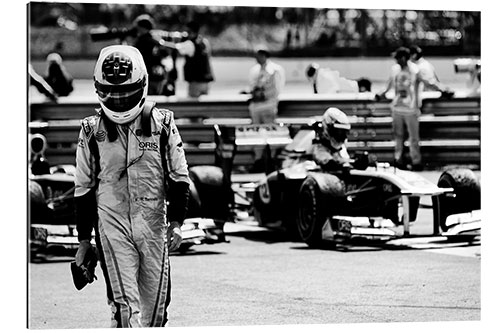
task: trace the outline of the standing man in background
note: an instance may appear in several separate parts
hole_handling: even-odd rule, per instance
[[[285,72],[282,66],[277,64],[269,59],[270,55],[268,48],[264,45],[260,45],[256,50],[256,59],[257,63],[250,70],[249,76],[250,92],[252,96],[250,100],[249,109],[250,116],[254,124],[260,124],[273,123],[278,113],[278,107],[279,95],[285,85]]]
[[[46,81],[52,88],[57,95],[58,96],[68,96],[73,90],[73,78],[66,68],[63,63],[62,57],[57,53],[50,53],[47,57],[47,62],[48,66],[45,78]]]
[[[211,65],[211,49],[209,41],[201,35],[199,34],[200,28],[199,23],[192,21],[186,25],[188,34],[187,40],[179,43],[176,43],[164,41],[161,42],[162,46],[168,47],[177,50],[181,55],[185,56],[184,73],[184,79],[188,84],[188,96],[196,98],[209,93],[209,83],[214,81],[214,77]]]
[[[419,70],[418,66],[410,61],[410,50],[405,47],[399,47],[393,54],[396,62],[391,69],[391,74],[386,89],[376,96],[377,99],[384,98],[386,94],[390,89],[394,88],[395,94],[391,104],[393,123],[393,133],[395,141],[395,163],[398,168],[416,171],[421,171],[423,167],[419,144],[420,139],[419,134],[419,117],[421,113],[422,99],[421,83],[435,90],[439,91],[443,94],[451,93],[446,89],[437,81],[428,81],[425,75]],[[409,135],[409,148],[411,163],[408,166],[404,160],[403,151],[404,151],[405,127]]]
[[[160,47],[160,39],[155,38],[151,32],[154,27],[154,22],[151,16],[147,14],[143,14],[134,19],[134,28],[137,34],[133,44],[140,52],[142,54],[149,76],[148,95],[163,95],[168,96],[175,95],[175,78],[172,83],[169,78],[173,73],[168,72],[163,63],[168,55],[168,50],[165,50]]]
[[[425,79],[425,80],[434,84],[437,82],[440,82],[435,71],[434,67],[428,60],[423,57],[423,53],[421,48],[415,45],[409,46],[410,56],[410,60],[415,64],[416,64],[419,70],[421,77]],[[432,88],[427,86],[425,88]]]

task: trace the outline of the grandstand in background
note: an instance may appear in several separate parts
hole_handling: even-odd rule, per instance
[[[416,44],[422,47],[428,56],[480,57],[481,13],[476,11],[431,11],[423,10],[300,8],[211,6],[85,3],[29,3],[29,42],[31,59],[41,59],[51,52],[58,52],[67,59],[95,58],[102,47],[120,41],[93,42],[90,37],[90,30],[99,27],[128,28],[136,16],[145,13],[152,15],[156,22],[156,29],[172,31],[182,30],[187,21],[194,19],[201,23],[204,34],[210,39],[214,56],[249,56],[256,44],[266,42],[276,57],[358,57],[388,56],[392,50],[402,45]]]

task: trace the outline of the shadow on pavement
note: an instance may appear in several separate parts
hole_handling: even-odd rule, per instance
[[[479,241],[467,242],[441,241],[436,242],[430,241],[429,242],[423,241],[417,244],[403,244],[405,243],[394,244],[385,242],[374,242],[363,240],[365,241],[350,241],[349,243],[345,243],[326,245],[320,248],[312,248],[306,245],[300,246],[294,246],[290,249],[301,250],[320,250],[356,253],[363,252],[386,251],[425,250],[449,248],[466,248],[472,246],[477,246],[481,244]]]
[[[38,254],[30,257],[29,259],[31,264],[49,264],[54,263],[69,262],[73,261],[75,256],[76,252],[75,250],[66,250],[62,251],[51,252],[50,254]],[[197,256],[212,255],[218,255],[227,254],[226,252],[214,251],[200,250],[202,251],[197,250],[195,245],[195,248],[190,248],[185,250],[170,252],[170,256],[192,256],[199,255]]]
[[[411,236],[396,238],[387,241],[363,239],[361,238],[347,240],[341,243],[327,242],[321,247],[317,248],[312,248],[298,239],[293,239],[283,231],[275,230],[261,230],[257,231],[243,231],[231,233],[230,236],[242,237],[250,241],[266,243],[266,244],[283,243],[290,242],[290,249],[297,250],[321,250],[341,252],[369,252],[387,250],[395,251],[439,249],[446,248],[463,248],[481,245],[481,237],[476,237],[466,236],[447,238],[443,236]]]
[[[230,232],[229,236],[243,237],[244,238],[251,241],[267,243],[268,244],[286,242],[294,242],[285,232],[277,230],[267,229],[269,230],[247,231]]]
[[[191,249],[190,250],[179,252],[177,251],[170,254],[171,258],[173,256],[177,256],[181,257],[186,256],[195,256],[214,255],[220,255],[227,254],[226,252],[214,251],[199,251]]]

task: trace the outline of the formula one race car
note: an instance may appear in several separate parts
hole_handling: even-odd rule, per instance
[[[433,234],[451,237],[473,238],[480,234],[480,185],[474,173],[468,169],[453,169],[443,172],[436,185],[414,172],[400,170],[385,163],[378,163],[366,153],[358,155],[349,168],[330,172],[324,171],[311,159],[312,143],[318,129],[318,124],[306,129],[301,129],[290,144],[286,146],[281,155],[281,165],[279,169],[268,174],[265,179],[258,184],[253,195],[253,208],[255,217],[261,226],[283,228],[312,247],[322,247],[329,241],[338,242],[357,237],[388,240],[394,237],[410,235],[410,223],[416,220],[421,197],[431,196],[434,221]],[[403,234],[397,232],[399,226],[403,226]]]
[[[75,167],[71,165],[59,165],[50,167],[43,154],[46,145],[44,137],[38,133],[30,137],[31,152],[33,156],[30,168],[32,172],[29,179],[30,200],[29,198],[30,236],[29,245],[32,258],[38,255],[49,254],[68,253],[78,248],[78,244],[74,213],[73,193],[74,189],[74,173]],[[221,169],[214,166],[196,166],[189,169],[191,195],[186,219],[182,227],[183,239],[179,251],[184,252],[194,245],[225,242],[224,225],[230,215],[231,199],[233,195],[230,185],[224,182]]]

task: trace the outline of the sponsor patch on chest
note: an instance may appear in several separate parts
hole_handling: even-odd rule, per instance
[[[158,143],[153,141],[140,141],[139,144],[139,148],[140,150],[149,151],[157,151],[159,147]]]

